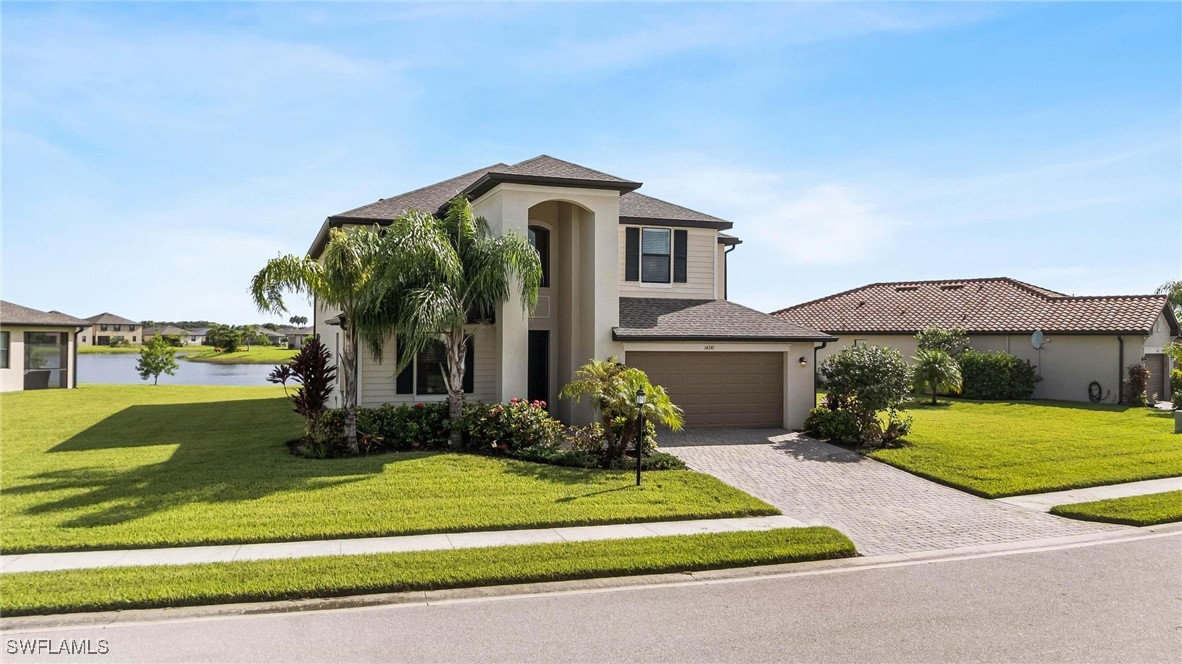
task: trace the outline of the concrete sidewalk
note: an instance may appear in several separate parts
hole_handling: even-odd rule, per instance
[[[1024,508],[1046,512],[1055,506],[1094,501],[1182,490],[1182,477],[1175,477],[1072,490],[1016,496],[997,499],[998,501]]]
[[[440,550],[573,541],[586,541],[778,529],[806,526],[802,521],[780,515],[766,517],[693,520],[519,530],[489,531],[385,537],[145,549],[0,555],[0,573],[12,573],[93,568],[184,564],[416,551]]]

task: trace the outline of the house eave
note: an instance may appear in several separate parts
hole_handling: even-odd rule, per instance
[[[508,183],[557,187],[565,187],[591,189],[614,190],[622,194],[637,190],[642,183],[626,181],[605,180],[529,175],[522,175],[499,173],[487,173],[460,192],[472,199],[478,198],[500,184]]]
[[[837,341],[837,337],[827,336],[786,336],[722,335],[644,335],[620,334],[617,329],[613,329],[613,340],[623,342],[716,342],[721,343],[798,342],[805,341],[810,342]]]
[[[619,216],[620,225],[652,225],[685,228],[704,228],[718,230],[730,230],[734,224],[727,221],[685,220],[661,218]]]

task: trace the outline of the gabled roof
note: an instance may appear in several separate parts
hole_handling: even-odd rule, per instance
[[[501,183],[516,183],[585,188],[612,189],[620,192],[620,223],[657,223],[724,230],[734,226],[731,222],[664,201],[635,193],[641,184],[545,155],[538,156],[512,165],[498,163],[424,187],[365,205],[328,217],[319,231],[308,253],[317,257],[327,240],[329,228],[352,224],[385,224],[409,210],[417,210],[438,215],[443,213],[448,202],[462,193],[474,199]]]
[[[1179,334],[1178,325],[1165,295],[1096,296],[1071,296],[1006,277],[995,278],[877,283],[775,311],[773,315],[784,320],[836,334],[864,333],[913,334],[929,326],[966,329],[970,333],[1031,333],[1036,330],[1047,332],[1087,334],[1149,334],[1158,318],[1164,313],[1174,336]]]
[[[169,325],[161,327],[156,326],[143,328],[142,333],[144,337],[161,335],[166,336],[193,336],[190,331],[174,326]]]
[[[730,341],[814,341],[835,340],[831,336],[763,313],[726,300],[697,300],[670,298],[634,298],[622,297],[619,301],[620,326],[613,329],[613,338],[620,341],[676,340],[687,341],[703,340]]]
[[[13,325],[26,325],[76,327],[87,327],[90,323],[86,320],[76,318],[56,311],[48,312],[42,311],[5,301],[0,301],[0,324]]]
[[[93,324],[109,324],[132,325],[137,326],[141,323],[112,314],[108,312],[105,312],[85,319]]]

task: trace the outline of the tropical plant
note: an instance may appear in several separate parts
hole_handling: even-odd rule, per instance
[[[825,379],[827,388],[837,402],[846,404],[857,420],[863,444],[869,446],[882,444],[884,431],[877,414],[884,411],[891,413],[901,406],[909,396],[913,383],[913,373],[900,352],[891,348],[872,346],[855,346],[828,357],[819,368],[821,376]]]
[[[376,272],[378,282],[391,285],[374,304],[359,311],[363,325],[379,333],[367,338],[375,358],[381,361],[384,342],[390,335],[397,335],[399,350],[396,373],[406,368],[420,352],[441,341],[445,351],[443,376],[448,396],[449,417],[456,426],[463,412],[463,388],[466,350],[476,326],[489,321],[498,306],[517,295],[525,313],[535,306],[543,272],[538,253],[521,234],[512,231],[496,236],[484,218],[475,216],[466,196],[453,198],[443,219],[413,210],[397,218],[383,231],[381,246],[384,259]],[[463,444],[459,428],[454,426],[449,445],[456,450]]]
[[[969,348],[970,341],[966,330],[958,328],[947,329],[936,326],[929,326],[915,335],[920,350],[938,350],[943,351],[954,358]]]
[[[250,290],[253,301],[261,311],[279,314],[287,311],[282,295],[288,291],[310,295],[322,306],[339,310],[342,335],[339,363],[341,385],[345,411],[344,433],[348,452],[356,456],[360,451],[357,441],[356,414],[358,396],[356,383],[359,340],[364,339],[377,346],[388,336],[391,326],[384,323],[375,327],[366,323],[374,318],[359,315],[365,303],[380,300],[387,290],[399,284],[381,281],[392,273],[378,270],[378,264],[393,257],[383,255],[383,244],[379,234],[367,228],[331,229],[319,261],[308,256],[286,255],[270,260],[252,279]]]
[[[921,348],[914,357],[914,379],[917,392],[931,391],[931,405],[937,405],[937,392],[946,392],[959,391],[963,383],[959,365],[952,355],[942,349],[929,349]]]
[[[270,382],[282,385],[285,392],[285,396],[288,395],[286,384],[288,380],[292,380],[294,376],[291,365],[284,362],[284,364],[276,365],[266,378]]]
[[[962,376],[961,396],[972,399],[1014,400],[1031,398],[1039,378],[1035,366],[1029,362],[1005,351],[985,352],[968,349],[957,358]]]
[[[683,426],[683,411],[673,404],[663,387],[652,384],[645,373],[639,369],[619,363],[613,357],[605,360],[593,359],[576,371],[575,379],[562,388],[560,397],[580,400],[586,396],[601,418],[606,444],[604,450],[605,463],[609,465],[623,456],[629,443],[636,440],[639,429],[639,418],[642,413],[649,423],[659,423],[677,431]],[[643,407],[636,406],[636,396],[642,388],[646,396],[646,402]],[[645,450],[653,447],[646,442],[650,432],[646,432]]]
[[[1171,341],[1163,347],[1163,353],[1170,357],[1175,365],[1182,365],[1182,343],[1175,341]]]
[[[336,367],[331,364],[331,355],[326,346],[314,335],[289,363],[293,380],[300,385],[292,396],[294,411],[305,418],[305,445],[314,445],[320,438],[320,424],[333,390],[337,371]]]
[[[308,317],[296,315],[298,316],[291,316],[288,321],[294,326],[298,327],[302,327],[308,322]]]
[[[175,358],[175,349],[162,336],[158,335],[141,348],[136,369],[142,380],[146,380],[151,376],[154,385],[158,385],[158,378],[160,374],[174,375],[179,366]]]
[[[225,353],[235,352],[242,343],[242,335],[241,331],[229,326],[218,324],[213,324],[208,328],[205,343]]]
[[[1169,303],[1177,317],[1182,317],[1182,281],[1167,281],[1160,286],[1155,290],[1155,294],[1163,294],[1167,295]]]
[[[1134,364],[1127,368],[1128,377],[1127,386],[1128,384],[1129,401],[1131,405],[1137,406],[1154,405],[1149,403],[1147,396],[1147,387],[1151,375],[1149,369],[1144,364]]]

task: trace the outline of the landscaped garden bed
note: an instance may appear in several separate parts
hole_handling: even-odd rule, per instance
[[[824,526],[758,531],[494,547],[488,548],[168,566],[110,568],[0,575],[0,610],[5,616],[162,607],[319,597],[564,580],[612,576],[686,572],[855,556],[854,544],[838,532]]]
[[[1055,506],[1051,509],[1051,513],[1061,516],[1084,520],[1106,522],[1137,526],[1147,526],[1182,521],[1182,491],[1172,491],[1160,493]]]
[[[0,452],[4,456],[0,477],[0,551],[11,553],[278,541],[769,515],[780,513],[775,508],[709,476],[679,469],[652,473],[639,489],[630,471],[558,467],[505,458],[441,452],[404,452],[317,461],[292,456],[282,443],[299,437],[305,428],[280,387],[248,387],[83,385],[78,389],[0,395]]]

